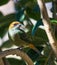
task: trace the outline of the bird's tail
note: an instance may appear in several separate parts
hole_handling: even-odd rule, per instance
[[[40,51],[32,44],[29,44],[29,48],[33,49],[34,51],[40,55],[41,55]]]

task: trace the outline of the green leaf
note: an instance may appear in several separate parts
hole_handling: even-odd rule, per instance
[[[37,1],[35,0],[27,0],[23,1],[25,0],[20,0],[20,1],[16,3],[15,7],[17,8],[15,9],[19,11],[20,9],[25,7],[25,9],[29,17],[34,19],[37,20],[39,19],[41,15],[40,14],[40,10],[38,4],[37,6]],[[32,4],[31,5],[31,3],[32,3]],[[36,14],[37,14],[37,15],[36,16]]]
[[[15,15],[16,14],[12,14],[5,16],[1,16],[0,19],[0,37],[4,37],[3,36],[8,29],[9,26],[11,22],[15,21],[16,20]]]
[[[11,65],[26,65],[24,61],[25,60],[20,60],[13,58],[7,58],[10,64]]]
[[[11,22],[16,20],[15,15],[16,14],[10,14],[6,16],[1,16],[0,19],[0,27],[8,25],[7,26],[11,23]]]
[[[55,19],[50,19],[50,22],[53,23],[57,24],[57,20]]]
[[[29,17],[36,20],[40,19],[40,12],[37,12],[30,8],[26,8],[28,9],[26,10]],[[37,14],[37,15],[36,16],[36,14]]]
[[[34,36],[32,36],[32,40],[34,45],[37,46],[45,44],[48,40],[48,38],[46,34],[45,30],[38,28]]]
[[[0,0],[0,6],[1,6],[7,3],[9,1],[7,0]]]

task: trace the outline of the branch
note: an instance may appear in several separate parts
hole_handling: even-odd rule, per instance
[[[4,56],[3,58],[0,58],[0,65],[10,65],[7,59],[6,60]],[[0,47],[0,52],[2,52],[1,48]]]
[[[42,16],[43,16],[42,21],[44,25],[47,36],[48,36],[49,42],[57,58],[57,42],[55,38],[55,36],[52,30],[50,20],[47,13],[45,5],[43,0],[37,0],[38,4],[39,5]]]
[[[0,59],[0,65],[4,65],[4,63],[1,57]]]
[[[14,55],[15,54],[21,57],[22,57],[23,60],[27,62],[28,65],[34,65],[33,62],[26,53],[18,49],[11,49],[9,50],[8,50],[0,52],[0,59],[8,55],[13,54]],[[2,65],[2,64],[1,63],[1,65]]]

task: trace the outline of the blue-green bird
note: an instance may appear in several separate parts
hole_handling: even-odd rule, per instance
[[[13,22],[12,22],[9,27],[8,34],[9,38],[13,44],[17,45],[17,46],[25,48],[28,47],[32,49],[38,53],[39,54],[40,53],[38,49],[32,44],[34,43],[32,43],[30,38],[28,38],[27,33],[29,31],[24,25],[17,21]]]

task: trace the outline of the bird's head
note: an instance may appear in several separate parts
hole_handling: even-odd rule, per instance
[[[13,22],[9,25],[9,29],[11,29],[17,25],[21,23],[17,21],[15,21]]]
[[[9,26],[9,32],[12,36],[13,35],[17,33],[27,33],[28,31],[28,30],[24,25],[17,21],[12,22]]]

